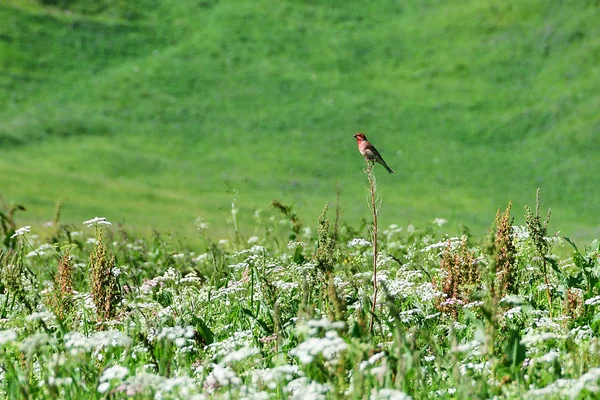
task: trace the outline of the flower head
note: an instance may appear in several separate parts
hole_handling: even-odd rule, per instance
[[[197,217],[195,220],[195,225],[198,230],[202,232],[208,230],[210,224],[207,222],[201,217]]]
[[[447,220],[442,218],[435,218],[432,223],[440,227],[446,224],[447,222]]]
[[[95,218],[83,222],[83,224],[87,226],[88,227],[92,227],[92,226],[96,227],[101,226],[108,226],[112,225],[112,223],[108,221],[107,221],[105,217],[95,217]]]
[[[24,226],[24,227],[17,229],[13,235],[12,234],[11,239],[16,237],[19,236],[23,236],[30,233],[30,230],[31,226]]]
[[[352,248],[356,248],[365,247],[371,246],[371,242],[361,238],[354,238],[348,243],[348,247]]]

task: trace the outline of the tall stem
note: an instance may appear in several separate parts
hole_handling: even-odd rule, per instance
[[[366,170],[368,177],[370,194],[372,217],[373,215],[372,239],[373,261],[373,296],[371,314],[369,328],[370,333],[373,333],[374,317],[376,307],[378,291],[377,276],[377,266],[378,244],[378,219],[376,189],[376,180],[374,172],[374,164],[366,160],[367,166]]]
[[[339,182],[336,186],[336,206],[334,227],[333,238],[334,241],[337,245],[338,235],[338,231],[340,212],[340,187]]]
[[[552,299],[549,288],[550,286],[548,278],[546,256],[542,254],[544,279],[546,288],[546,294],[548,303],[549,311],[549,315],[551,320],[553,319],[552,306]]]

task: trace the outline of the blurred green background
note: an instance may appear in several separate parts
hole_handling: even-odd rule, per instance
[[[340,186],[343,221],[354,224],[368,215],[363,164],[352,135],[361,130],[376,145],[396,174],[377,168],[382,223],[416,224],[443,216],[456,228],[462,223],[483,234],[498,208],[513,200],[517,224],[522,222],[523,204],[534,204],[536,187],[542,188],[542,207],[553,208],[552,229],[585,241],[600,234],[600,176],[597,168],[600,152],[600,0],[407,0],[403,1],[231,0],[3,0],[0,9],[0,194],[29,208],[20,220],[29,224],[51,220],[56,200],[64,201],[63,221],[78,223],[98,215],[145,233],[152,227],[193,236],[195,216],[211,221],[213,236],[226,235],[232,188],[236,191],[241,231],[252,232],[254,210],[268,208],[272,198],[294,205],[303,220],[313,223],[326,201],[335,204],[336,185]]]

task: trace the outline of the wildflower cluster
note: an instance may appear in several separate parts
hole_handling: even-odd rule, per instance
[[[196,221],[205,245],[193,251],[157,233],[152,241],[112,232],[106,219],[96,218],[85,223],[96,228],[91,238],[87,233],[64,230],[47,242],[30,234],[31,228],[19,230],[28,240],[5,242],[19,249],[2,248],[0,283],[0,398],[127,398],[146,399],[233,398],[359,398],[384,399],[467,398],[592,398],[600,395],[600,262],[598,241],[580,251],[571,242],[548,239],[545,225],[512,226],[509,210],[498,214],[491,235],[483,243],[470,236],[451,237],[440,232],[446,221],[439,217],[425,227],[391,225],[380,229],[374,270],[371,232],[340,226],[334,241],[324,212],[314,228],[302,227],[290,208],[277,208],[293,221],[285,226],[263,214],[252,237],[212,241],[209,226],[202,220]],[[541,272],[542,254],[548,266],[558,266]],[[573,256],[558,258],[570,250]],[[380,289],[374,292],[375,279]]]

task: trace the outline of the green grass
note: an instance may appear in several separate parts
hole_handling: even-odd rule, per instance
[[[7,198],[28,206],[27,221],[50,220],[56,200],[64,200],[63,220],[78,223],[99,213],[145,233],[151,227],[176,230],[190,237],[197,214],[214,223],[223,221],[229,213],[229,187],[238,190],[240,228],[249,235],[253,210],[268,207],[272,198],[294,204],[303,219],[314,220],[325,202],[335,203],[336,184],[340,186],[343,218],[351,223],[366,215],[363,165],[351,135],[360,129],[371,139],[397,174],[389,176],[379,169],[379,189],[383,199],[382,224],[430,221],[444,216],[457,228],[461,223],[483,233],[494,211],[512,199],[517,210],[530,201],[539,186],[545,203],[553,206],[553,220],[567,235],[587,240],[598,235],[600,180],[595,167],[600,144],[600,82],[597,65],[600,61],[599,8],[595,1],[454,1],[432,2],[284,1],[220,2],[150,1],[109,2],[65,1],[67,9],[43,6],[33,1],[13,1],[0,5],[0,191]],[[215,235],[224,236],[227,230],[214,230]]]

